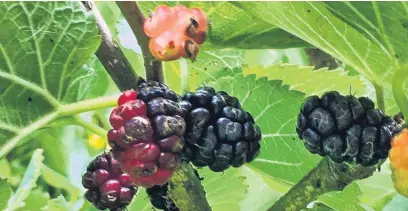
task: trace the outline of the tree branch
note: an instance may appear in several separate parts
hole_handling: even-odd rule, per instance
[[[118,44],[114,41],[111,33],[107,25],[96,6],[93,2],[87,1],[83,1],[82,3],[88,11],[92,11],[96,19],[97,24],[102,40],[101,44],[99,48],[95,54],[103,65],[113,80],[120,90],[137,89],[139,82],[141,82],[142,78],[138,76],[132,66],[128,60],[125,56]]]
[[[374,166],[370,167],[356,166],[343,163],[339,164],[332,162],[326,157],[311,171],[300,181],[294,186],[283,196],[268,209],[268,211],[296,211],[305,208],[311,202],[317,199],[319,196],[332,191],[340,191],[353,181],[366,178],[372,175],[377,167]]]
[[[117,1],[116,4],[120,9],[125,18],[129,24],[133,32],[137,39],[138,43],[141,48],[144,60],[144,65],[146,72],[146,76],[147,80],[152,80],[157,81],[164,84],[164,77],[162,65],[162,62],[154,58],[149,49],[149,37],[144,33],[143,24],[145,19],[138,5],[135,1]]]

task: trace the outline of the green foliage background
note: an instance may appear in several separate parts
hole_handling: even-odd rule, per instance
[[[231,169],[223,174],[212,173],[207,169],[200,170],[200,174],[206,177],[203,184],[207,191],[207,197],[214,211],[235,211],[240,210],[263,211],[313,168],[321,158],[307,152],[295,132],[296,116],[304,97],[334,89],[346,95],[351,91],[359,96],[367,96],[384,102],[384,109],[389,116],[401,110],[396,104],[408,94],[408,84],[405,80],[408,76],[407,62],[408,54],[404,44],[408,43],[408,3],[400,2],[182,2],[190,7],[199,6],[206,12],[212,23],[208,39],[201,49],[197,62],[193,63],[184,59],[164,63],[166,83],[177,92],[182,93],[186,90],[193,90],[204,83],[210,85],[219,90],[224,90],[240,99],[244,108],[253,114],[263,132],[262,153],[255,161],[239,169]],[[93,14],[84,12],[80,2],[0,2],[0,100],[0,210],[15,211],[63,211],[88,211],[95,210],[82,196],[84,192],[81,183],[81,177],[89,161],[103,150],[90,141],[91,132],[78,126],[78,117],[109,129],[106,121],[110,109],[102,109],[77,115],[73,118],[61,117],[68,106],[101,96],[117,96],[119,92],[94,54],[100,42]],[[344,191],[323,195],[306,210],[336,211],[385,210],[404,211],[408,200],[394,192],[387,161],[372,177],[349,185]],[[140,48],[129,27],[114,2],[97,2],[98,6],[114,37],[139,75],[144,76],[143,63]],[[312,46],[320,48],[345,64],[335,70],[322,69],[313,70],[303,48]],[[128,210],[150,210],[151,206],[142,189]],[[146,14],[162,2],[140,2],[141,9]],[[163,2],[172,6],[178,2]]]

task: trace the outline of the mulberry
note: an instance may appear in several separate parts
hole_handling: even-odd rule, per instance
[[[379,109],[374,109],[374,103],[369,98],[363,97],[357,98],[353,96],[344,96],[335,91],[326,92],[320,99],[318,96],[310,96],[306,98],[300,110],[297,120],[296,130],[299,138],[303,140],[305,148],[312,153],[324,156],[329,156],[332,161],[339,163],[345,161],[352,163],[362,164],[364,166],[368,166],[376,164],[378,160],[386,158],[391,145],[391,139],[398,131],[397,123],[393,119],[386,115]]]
[[[161,185],[167,183],[171,177],[174,170],[179,164],[181,160],[179,154],[182,150],[184,145],[184,141],[183,136],[185,132],[186,125],[184,118],[187,112],[180,103],[181,97],[169,89],[166,85],[155,82],[144,82],[139,85],[139,92],[133,91],[132,90],[123,92],[118,101],[119,106],[112,111],[110,118],[110,122],[113,128],[108,133],[108,142],[112,148],[113,155],[118,161],[124,171],[131,175],[133,183],[138,186],[145,187],[150,187],[154,185]]]
[[[200,8],[188,8],[182,5],[178,5],[172,8],[165,5],[160,5],[155,10],[151,17],[147,18],[144,24],[144,30],[147,36],[151,38],[149,42],[149,48],[153,56],[157,59],[163,61],[170,61],[179,59],[181,57],[190,59],[194,62],[199,52],[199,45],[204,43],[206,39],[208,27],[208,22],[205,14]]]
[[[408,157],[408,129],[404,129],[402,132],[394,137],[392,143],[392,147],[389,154],[390,162],[391,160],[392,179],[394,183],[394,186],[398,193],[407,197],[408,197],[408,161],[407,163]]]
[[[98,156],[87,166],[87,172],[83,175],[82,182],[83,186],[88,189],[85,194],[85,198],[94,205],[97,209],[102,210],[108,209],[112,211],[118,211],[123,209],[132,202],[133,197],[136,193],[138,188],[133,185],[129,174],[122,172],[119,163],[114,159],[110,153],[105,153]]]
[[[147,195],[149,196],[152,206],[158,209],[165,211],[179,211],[173,200],[169,198],[168,193],[168,184],[166,184],[161,186],[159,185],[154,186],[146,189]]]
[[[194,92],[188,92],[183,96],[184,106],[188,113],[186,118],[187,128],[185,136],[186,145],[183,151],[183,159],[190,161],[197,167],[209,166],[212,171],[219,172],[223,171],[231,166],[238,167],[253,160],[259,155],[260,151],[261,130],[255,123],[252,115],[242,109],[238,99],[222,91],[216,93],[214,89],[210,87],[200,87]]]

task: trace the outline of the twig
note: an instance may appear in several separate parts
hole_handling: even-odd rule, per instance
[[[162,65],[162,62],[154,58],[149,49],[149,37],[144,33],[143,24],[145,19],[138,5],[135,1],[117,1],[116,3],[130,26],[133,32],[137,39],[138,43],[141,48],[144,60],[144,65],[146,72],[146,76],[147,80],[152,80],[157,81],[164,84],[164,77]]]
[[[300,181],[294,186],[283,196],[268,209],[268,211],[295,211],[303,209],[311,202],[317,199],[319,196],[332,191],[340,191],[353,181],[366,178],[372,175],[375,170],[375,166],[371,167],[356,166],[345,164],[339,164],[331,162],[328,158],[324,158],[321,162]]]
[[[190,164],[186,163],[182,163],[182,164],[174,173],[169,184],[169,193],[170,197],[176,204],[178,208],[182,211],[211,211],[211,207],[206,199],[206,194],[202,186],[199,178],[195,174]]]
[[[128,60],[125,56],[118,44],[114,41],[111,33],[107,25],[96,6],[93,2],[87,1],[82,1],[83,4],[88,11],[92,11],[96,19],[96,21],[102,40],[101,44],[99,48],[95,54],[103,65],[113,80],[120,90],[137,89],[139,82],[141,82],[142,78],[138,76],[132,66]]]

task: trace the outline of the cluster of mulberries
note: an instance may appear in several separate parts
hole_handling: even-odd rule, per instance
[[[184,95],[183,98],[187,105],[188,115],[186,119],[187,127],[185,138],[186,144],[183,153],[183,159],[190,161],[197,167],[209,166],[212,171],[218,172],[223,171],[231,166],[235,167],[239,167],[248,162],[250,162],[259,155],[260,151],[261,130],[255,123],[252,115],[242,109],[239,100],[223,91],[216,92],[212,87],[200,87],[194,92],[189,92]]]
[[[189,58],[193,61],[195,60],[199,50],[199,45],[205,42],[208,26],[208,22],[205,13],[199,8],[187,8],[181,4],[174,7],[170,7],[166,5],[160,5],[155,10],[151,17],[147,18],[144,24],[144,30],[146,35],[150,37],[149,48],[153,56],[158,60],[167,61],[176,60],[181,57],[185,58]]]
[[[82,183],[85,188],[88,189],[85,194],[86,199],[90,202],[97,208],[101,210],[108,209],[112,211],[119,211],[126,207],[132,200],[138,188],[133,185],[129,174],[123,172],[118,162],[114,159],[110,153],[105,153],[98,156],[87,166],[87,172],[83,176]]]
[[[184,144],[184,136],[186,125],[184,118],[187,112],[180,102],[180,97],[166,86],[155,82],[144,82],[139,85],[139,92],[129,90],[122,93],[118,100],[118,107],[113,110],[110,117],[110,122],[113,128],[108,132],[108,141],[112,149],[113,156],[117,159],[123,170],[131,175],[132,180],[135,185],[143,187],[166,184],[171,177],[174,170],[180,163],[180,158],[179,154],[183,148]]]
[[[351,95],[347,96],[343,96],[336,91],[326,92],[320,99],[318,96],[309,96],[305,101],[298,116],[296,130],[299,138],[303,140],[306,149],[312,153],[316,153],[322,156],[329,156],[332,161],[339,163],[345,161],[352,163],[361,164],[365,166],[375,165],[379,160],[387,157],[391,146],[391,139],[399,130],[396,122],[391,118],[387,116],[379,109],[374,109],[374,103],[369,98],[363,97],[357,98]]]

